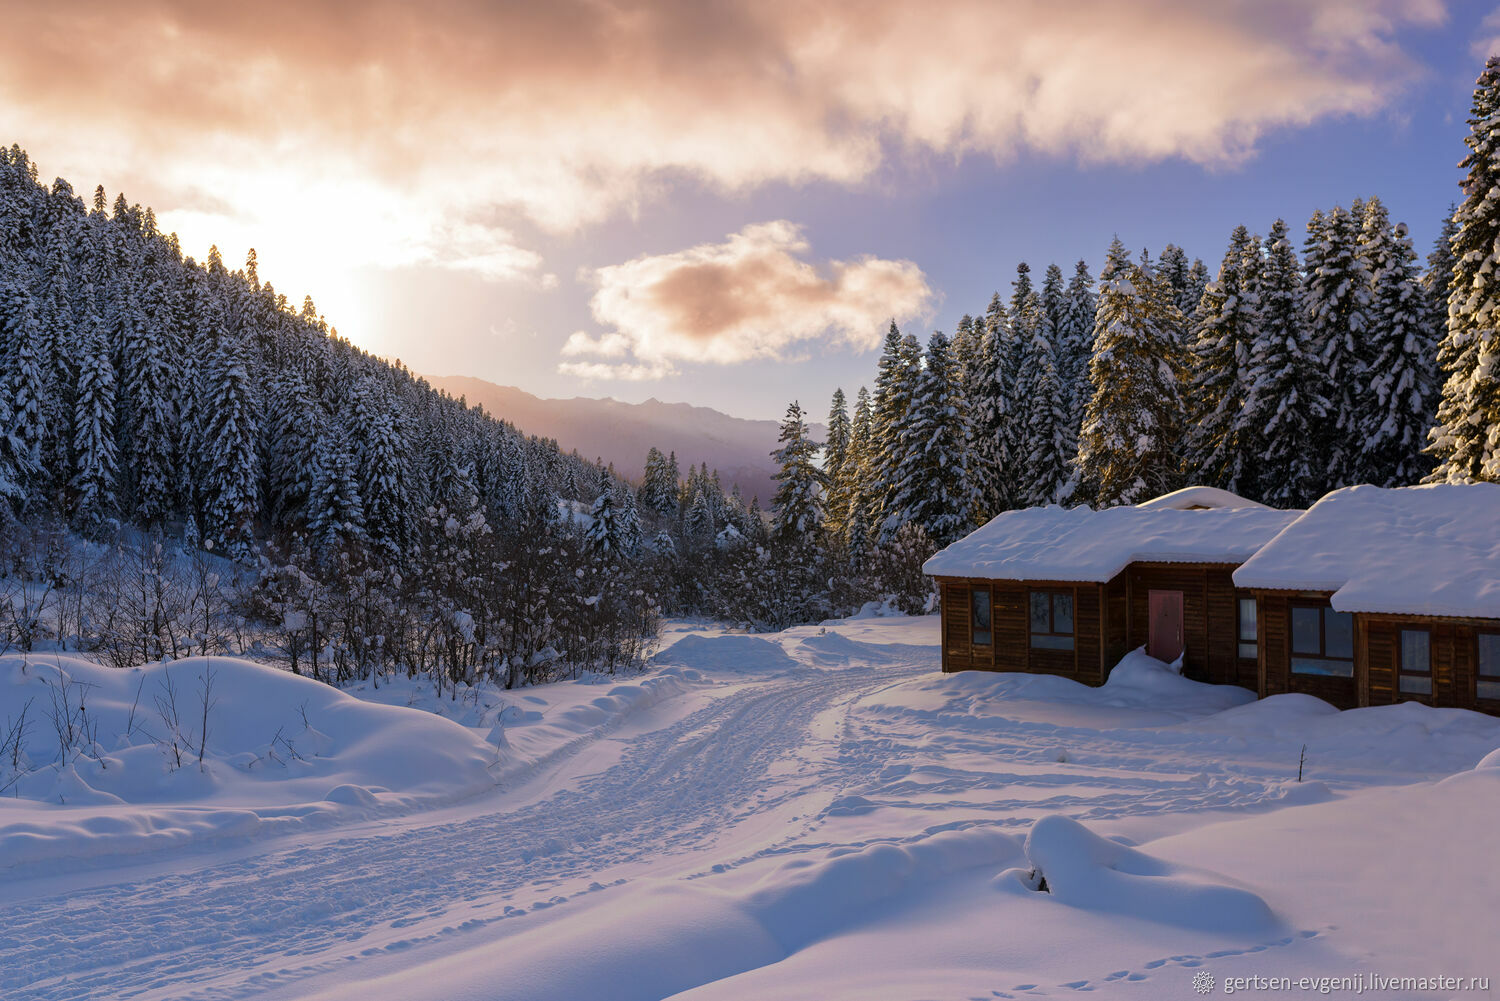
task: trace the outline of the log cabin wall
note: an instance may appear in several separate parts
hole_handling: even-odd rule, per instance
[[[1232,579],[1236,564],[1192,564],[1134,563],[1124,573],[1128,606],[1126,649],[1135,649],[1147,643],[1149,623],[1149,594],[1151,590],[1178,591],[1183,593],[1184,676],[1194,680],[1224,684],[1238,684],[1255,691],[1258,684],[1257,660],[1238,657],[1238,597],[1250,597],[1250,591],[1236,591]]]
[[[1032,581],[1022,582],[960,578],[940,578],[943,671],[978,670],[1058,674],[1092,685],[1102,685],[1107,667],[1104,661],[1105,644],[1102,631],[1103,585],[1093,583]],[[1073,601],[1073,650],[1032,648],[1029,611],[1032,591],[1072,594]],[[991,643],[974,641],[974,593],[981,590],[989,595],[991,612]]]
[[[1359,705],[1387,705],[1402,701],[1416,701],[1435,706],[1465,708],[1500,715],[1500,699],[1481,698],[1481,681],[1485,692],[1494,692],[1493,677],[1479,678],[1478,647],[1481,635],[1500,635],[1500,620],[1361,614],[1355,616],[1359,624],[1357,656],[1364,662]],[[1427,647],[1431,692],[1422,691],[1430,682],[1420,671],[1421,663],[1402,665],[1403,630],[1426,639],[1416,648]]]
[[[1291,609],[1295,604],[1327,605],[1331,592],[1257,591],[1256,595],[1258,608],[1259,646],[1258,694],[1263,698],[1273,695],[1296,692],[1312,695],[1340,708],[1352,708],[1359,704],[1359,687],[1356,682],[1360,667],[1358,658],[1359,640],[1356,628],[1354,677],[1342,678],[1291,672]]]

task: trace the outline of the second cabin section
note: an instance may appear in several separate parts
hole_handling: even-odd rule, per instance
[[[1203,681],[1257,688],[1257,603],[1254,593],[1235,589],[1231,580],[1236,564],[1176,564],[1135,562],[1107,582],[938,578],[943,616],[943,671],[971,669],[1056,674],[1093,685],[1104,684],[1109,669],[1129,651],[1144,646],[1148,654],[1167,663],[1182,657],[1184,676]]]
[[[1185,677],[1257,688],[1258,605],[1254,592],[1234,586],[1233,571],[1302,512],[1273,510],[1219,491],[1184,491],[1141,506],[1096,510],[1053,507],[1007,512],[932,558],[924,569],[939,582],[942,613],[942,660],[944,672],[971,669],[1057,674],[1091,685],[1103,684],[1110,668],[1132,649],[1144,646],[1150,655],[1168,663],[1181,657]]]

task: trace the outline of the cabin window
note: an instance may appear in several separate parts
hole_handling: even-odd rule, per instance
[[[1029,601],[1030,647],[1044,649],[1069,650],[1074,649],[1074,621],[1073,596],[1071,592],[1031,591]]]
[[[1477,634],[1477,655],[1476,696],[1481,699],[1500,701],[1500,633],[1488,632]]]
[[[1405,694],[1428,695],[1432,694],[1431,648],[1430,631],[1402,629],[1400,635],[1399,691]]]
[[[1255,659],[1258,653],[1257,646],[1258,637],[1257,606],[1256,599],[1252,598],[1238,599],[1238,654],[1240,658]]]
[[[1295,605],[1291,607],[1291,671],[1298,674],[1345,678],[1353,678],[1353,619],[1350,613],[1336,611],[1327,606]]]
[[[992,645],[992,614],[990,589],[986,588],[975,588],[972,592],[972,643],[976,645]]]

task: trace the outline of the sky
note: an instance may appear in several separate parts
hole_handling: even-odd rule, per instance
[[[343,337],[427,375],[467,374],[545,395],[684,401],[747,417],[778,417],[793,398],[821,416],[835,387],[867,385],[889,320],[924,335],[984,309],[995,289],[1007,295],[1017,262],[1099,265],[1114,234],[1135,250],[1175,242],[1216,269],[1233,227],[1263,232],[1280,216],[1298,233],[1313,210],[1378,194],[1426,255],[1457,189],[1472,82],[1500,37],[1500,8],[1490,0],[854,0],[451,2],[265,2],[235,5],[166,0],[0,2],[0,142],[18,142],[50,177],[146,204],[200,261],[215,243],[231,265],[256,248],[261,276],[299,305],[306,294]]]

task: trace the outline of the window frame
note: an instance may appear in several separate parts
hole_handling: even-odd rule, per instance
[[[1236,601],[1236,634],[1237,654],[1239,658],[1250,660],[1258,659],[1259,651],[1259,603],[1257,598],[1240,596]],[[1245,634],[1245,618],[1244,614],[1246,602],[1254,611],[1255,635],[1247,638]],[[1246,654],[1246,645],[1251,648],[1251,652]]]
[[[1493,665],[1495,673],[1489,674],[1483,673],[1481,660],[1482,646],[1481,638],[1486,636],[1495,637],[1496,643],[1500,645],[1500,630],[1492,629],[1476,629],[1474,633],[1474,666],[1473,675],[1475,688],[1474,693],[1476,701],[1500,703],[1500,661]],[[1482,695],[1480,686],[1486,684],[1494,686],[1495,695]]]
[[[992,647],[994,632],[994,605],[992,588],[987,585],[970,585],[969,626],[971,647]],[[978,604],[977,599],[980,594],[984,595],[987,608],[988,625],[984,632],[987,638],[981,642],[978,637],[980,631],[977,623]]]
[[[1306,678],[1354,679],[1354,673],[1356,639],[1354,626],[1353,613],[1339,612],[1331,608],[1331,603],[1326,600],[1322,602],[1308,601],[1291,601],[1288,606],[1286,635],[1289,673]],[[1296,650],[1295,631],[1295,613],[1298,608],[1318,610],[1319,650],[1316,654]],[[1329,613],[1347,615],[1350,623],[1350,657],[1331,656],[1327,652],[1327,626]],[[1297,664],[1298,660],[1315,662],[1331,667],[1335,665],[1347,665],[1347,670],[1299,670]]]
[[[1402,624],[1397,630],[1396,655],[1396,689],[1395,693],[1397,698],[1420,698],[1431,699],[1434,685],[1433,664],[1433,637],[1431,628],[1410,628]],[[1426,635],[1427,666],[1425,671],[1409,670],[1405,661],[1405,637],[1407,633]],[[1418,679],[1418,687],[1411,689],[1405,687],[1407,677]],[[1425,690],[1422,690],[1421,682],[1425,682]]]
[[[1077,623],[1076,618],[1077,610],[1076,589],[1065,590],[1054,588],[1028,588],[1027,604],[1028,645],[1031,650],[1042,650],[1071,653],[1076,650]],[[1032,614],[1032,602],[1037,595],[1047,595],[1047,619],[1048,631],[1042,632],[1035,629]],[[1066,632],[1056,632],[1056,601],[1061,596],[1069,601],[1071,629]],[[1036,643],[1038,636],[1052,642]]]

